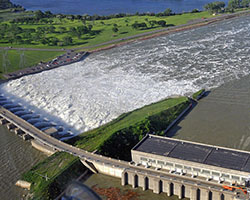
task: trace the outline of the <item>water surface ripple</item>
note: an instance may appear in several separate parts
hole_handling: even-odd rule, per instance
[[[49,119],[70,129],[76,134],[96,127],[109,121],[123,113],[173,95],[186,95],[196,91],[201,88],[212,89],[222,84],[241,77],[250,74],[250,17],[248,16],[187,31],[139,42],[90,55],[87,59],[81,62],[11,81],[0,86],[0,91],[6,96],[22,104]]]

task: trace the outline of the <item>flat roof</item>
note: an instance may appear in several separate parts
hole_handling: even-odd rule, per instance
[[[158,155],[189,161],[194,162],[215,166],[224,168],[229,169],[247,172],[250,172],[250,153],[237,150],[220,147],[198,143],[189,142],[189,141],[170,139],[172,138],[151,135],[147,135],[146,137],[133,148],[133,150]]]

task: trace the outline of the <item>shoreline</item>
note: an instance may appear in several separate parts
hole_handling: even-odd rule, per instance
[[[201,19],[200,18],[198,22],[193,22],[180,25],[171,28],[167,28],[159,30],[156,30],[155,33],[145,33],[132,36],[129,37],[132,39],[128,39],[122,38],[116,43],[111,41],[107,42],[111,44],[106,44],[104,43],[96,45],[92,47],[74,48],[74,50],[88,50],[87,53],[95,53],[101,51],[106,50],[125,45],[138,41],[141,41],[150,39],[161,36],[175,33],[193,29],[219,22],[223,21],[224,20],[232,19],[237,17],[248,16],[250,15],[250,8],[249,10],[241,11],[234,13],[228,14],[224,14],[213,18],[207,19]],[[89,50],[88,49],[92,49],[90,48],[94,48],[93,50]]]

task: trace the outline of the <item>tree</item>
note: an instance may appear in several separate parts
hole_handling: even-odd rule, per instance
[[[48,29],[49,34],[50,33],[54,33],[56,28],[54,26],[50,26]]]
[[[35,12],[35,18],[38,20],[42,19],[44,17],[44,13],[40,10],[39,10]]]
[[[167,8],[164,12],[164,13],[166,16],[170,16],[172,14],[172,10],[169,8]]]
[[[157,22],[156,20],[151,20],[153,21],[149,21],[150,26],[153,27],[155,27],[153,26],[158,23]]]
[[[66,30],[66,28],[64,27],[59,27],[59,29],[58,27],[59,31],[61,34],[65,32]]]
[[[59,41],[59,39],[55,37],[51,37],[50,40],[50,45],[53,46],[57,46]]]
[[[242,7],[241,6],[241,0],[229,0],[228,5],[228,9],[234,9]]]
[[[157,22],[160,26],[165,27],[166,25],[166,21],[162,20],[161,20]]]
[[[242,4],[243,7],[250,7],[250,0],[242,0],[241,4]]]
[[[115,33],[119,31],[117,27],[114,26],[112,29],[113,32]]]
[[[63,45],[67,46],[72,44],[73,43],[73,39],[71,37],[67,36],[63,38]]]
[[[44,16],[47,18],[51,18],[55,16],[50,12],[52,11],[45,11]]]
[[[225,5],[225,3],[221,1],[214,1],[216,2],[209,3],[204,6],[204,9],[207,10],[212,13],[216,13],[220,12],[224,9]]]

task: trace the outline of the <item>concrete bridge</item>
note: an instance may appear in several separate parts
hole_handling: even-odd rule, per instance
[[[53,148],[55,150],[66,152],[79,157],[84,165],[89,168],[92,172],[106,174],[114,177],[121,178],[121,185],[132,185],[133,188],[140,187],[144,190],[151,189],[155,193],[159,193],[163,192],[168,194],[169,196],[176,195],[181,199],[185,197],[189,198],[192,200],[230,200],[237,199],[236,193],[222,189],[222,184],[197,177],[196,178],[184,175],[173,174],[168,171],[152,167],[146,168],[144,166],[129,162],[119,160],[88,152],[82,149],[80,149],[56,139],[45,133],[1,106],[0,107],[0,122],[8,124],[9,128],[23,132],[41,143]]]

